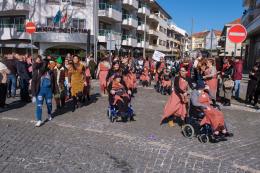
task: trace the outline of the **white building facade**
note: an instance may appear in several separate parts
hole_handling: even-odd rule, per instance
[[[43,54],[48,49],[56,49],[87,50],[92,48],[93,40],[93,2],[86,0],[14,0],[3,0],[0,4],[0,8],[3,9],[0,13],[0,34],[1,46],[2,48],[21,49],[25,47],[27,48],[31,47],[30,43],[31,35],[26,33],[24,24],[29,21],[33,21],[36,25],[37,29],[35,33],[32,35],[33,45],[38,48],[39,54]],[[54,23],[53,19],[57,14],[59,10],[61,11],[60,20],[56,23]],[[67,16],[66,20],[62,23],[61,20],[65,16]],[[91,34],[87,34],[90,30]]]
[[[2,49],[7,50],[33,47],[38,50],[39,54],[45,54],[49,51],[55,52],[56,51],[63,55],[70,51],[80,51],[94,52],[95,37],[98,43],[97,48],[98,51],[119,51],[129,55],[141,55],[144,51],[148,55],[152,54],[154,50],[158,50],[167,54],[180,55],[184,48],[183,44],[186,44],[184,39],[187,35],[185,31],[170,23],[171,17],[155,0],[63,0],[3,0],[0,4],[0,9],[4,9],[0,13],[0,44]],[[25,32],[24,24],[29,21],[33,21],[37,26],[37,31],[32,35],[33,45],[30,44],[31,36]],[[54,18],[59,10],[61,14],[59,22],[54,22]],[[64,16],[67,16],[65,23],[63,20]]]

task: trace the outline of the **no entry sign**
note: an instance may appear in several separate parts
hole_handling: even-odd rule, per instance
[[[30,34],[34,33],[36,31],[36,27],[34,23],[32,22],[28,22],[27,24],[26,22],[26,26],[25,29],[26,27],[26,32]]]
[[[245,40],[247,36],[247,32],[246,28],[242,25],[241,24],[237,24],[237,25],[232,26],[229,31],[228,34],[228,38],[231,42],[236,43],[241,43]]]

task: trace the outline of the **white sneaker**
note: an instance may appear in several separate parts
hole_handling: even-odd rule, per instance
[[[42,125],[42,121],[38,120],[40,121],[36,121],[38,122],[34,125],[37,127],[40,127]]]
[[[51,121],[53,119],[51,115],[48,115],[48,121]]]

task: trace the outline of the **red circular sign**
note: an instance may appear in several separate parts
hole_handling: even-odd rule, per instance
[[[239,24],[232,26],[229,30],[228,34],[228,38],[231,42],[236,43],[241,43],[245,40],[247,36],[247,32],[246,28],[242,25],[240,24]]]
[[[30,34],[34,33],[35,31],[36,33],[36,27],[34,23],[32,22],[28,22],[27,24],[26,22],[26,26],[25,29],[26,27],[26,32]]]

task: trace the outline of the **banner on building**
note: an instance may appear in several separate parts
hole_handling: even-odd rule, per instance
[[[157,61],[161,61],[160,60],[161,57],[165,57],[165,54],[161,52],[157,51],[154,51],[153,57],[152,58]]]

